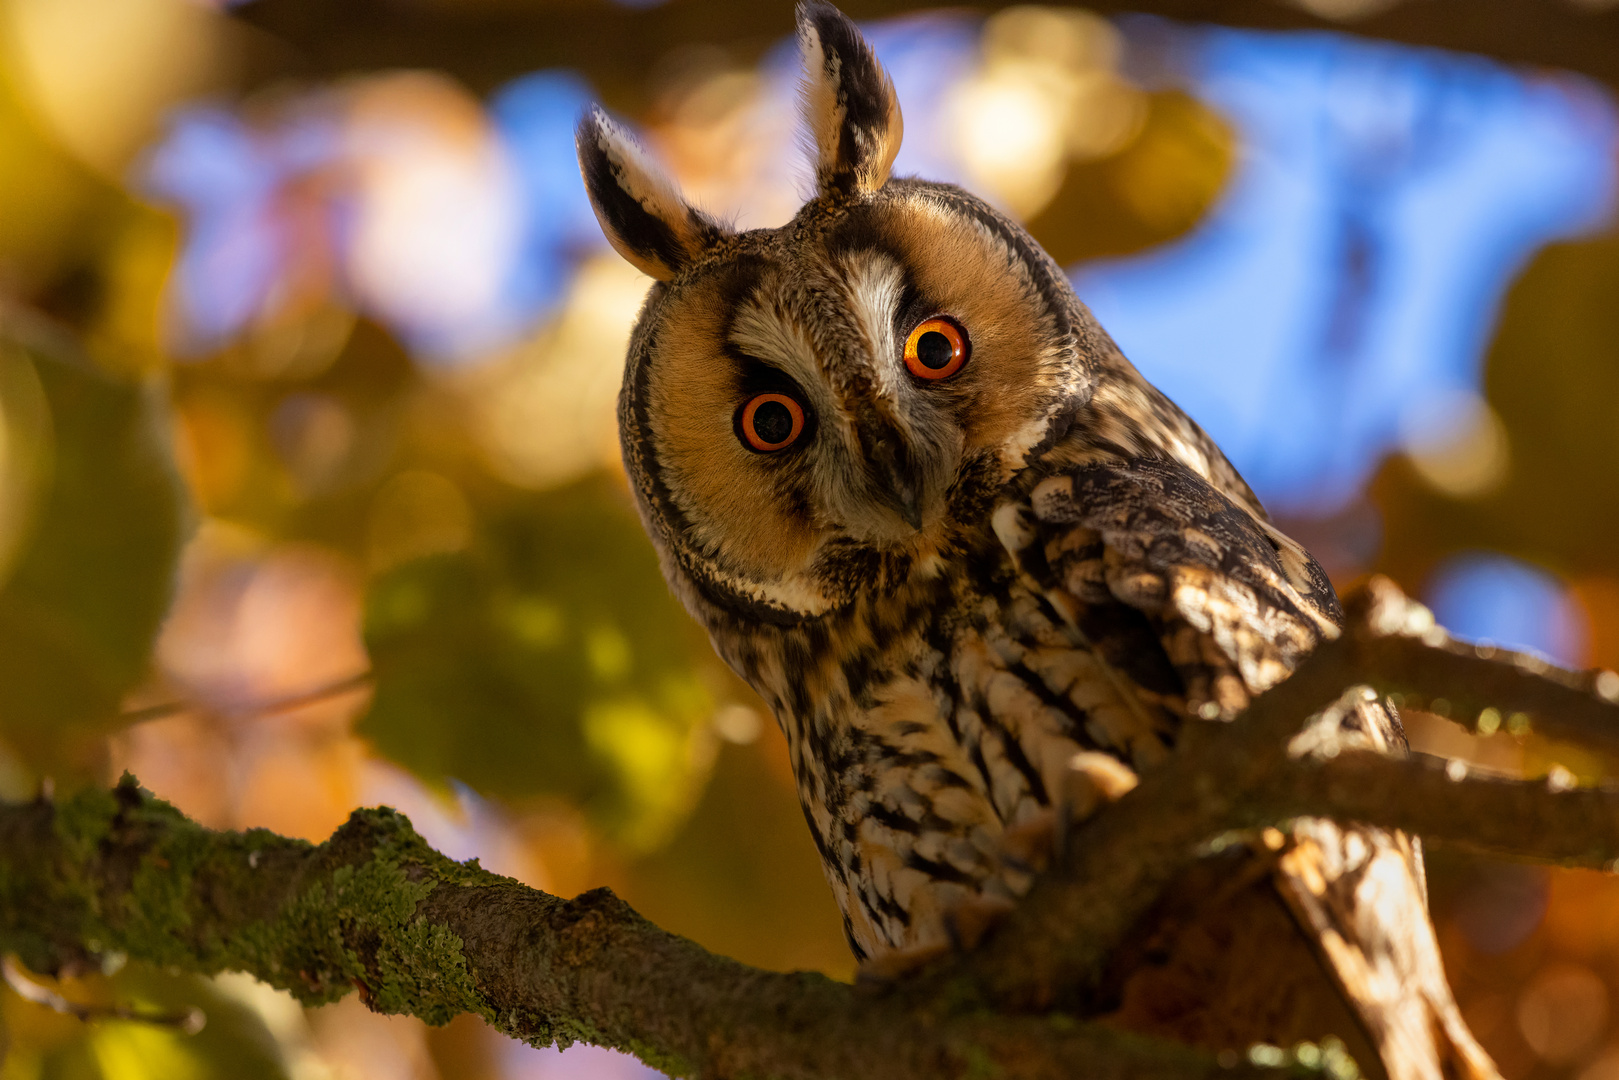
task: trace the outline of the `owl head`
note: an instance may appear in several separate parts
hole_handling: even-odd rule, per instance
[[[709,625],[721,614],[786,625],[813,619],[921,574],[983,532],[994,496],[1065,433],[1091,394],[1098,332],[1058,268],[1016,223],[959,187],[889,175],[902,138],[902,114],[892,83],[853,23],[827,3],[805,0],[796,12],[803,59],[802,113],[813,138],[815,191],[793,220],[778,229],[735,231],[687,202],[673,182],[623,128],[598,110],[581,121],[576,138],[582,173],[601,226],[616,251],[654,279],[631,340],[619,408],[623,456],[642,514],[676,592]]]

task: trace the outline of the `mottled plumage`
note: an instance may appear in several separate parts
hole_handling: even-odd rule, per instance
[[[891,84],[851,23],[825,3],[801,4],[806,118],[817,147],[816,196],[782,229],[732,232],[690,206],[622,130],[599,112],[582,122],[578,144],[587,185],[608,239],[655,280],[630,345],[619,416],[627,471],[668,580],[730,665],[762,695],[786,733],[806,818],[857,957],[874,965],[958,944],[1024,893],[1049,851],[1059,815],[1081,814],[1166,758],[1185,725],[1228,720],[1336,630],[1342,615],[1330,584],[1309,554],[1271,525],[1254,495],[1204,432],[1133,369],[1026,231],[982,200],[949,185],[889,177],[902,122]],[[1202,1041],[1319,1036],[1326,1012],[1286,1004],[1250,1018],[1220,980],[1197,982],[1194,943],[1277,925],[1312,948],[1299,970],[1322,986],[1329,971],[1393,1076],[1494,1075],[1455,1012],[1427,920],[1418,852],[1399,834],[1302,821],[1277,855],[1250,855],[1243,901],[1191,936],[1163,922],[1168,939],[1116,985],[1120,1022]],[[915,365],[919,331],[945,319],[970,345],[958,374]],[[1371,702],[1344,718],[1345,738],[1403,747],[1393,713]]]

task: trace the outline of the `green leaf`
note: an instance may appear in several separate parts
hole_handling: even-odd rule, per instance
[[[1377,568],[1413,585],[1421,582],[1440,559],[1454,552],[1488,547],[1544,565],[1566,576],[1619,577],[1614,537],[1619,528],[1619,352],[1619,237],[1610,231],[1582,240],[1552,244],[1541,250],[1515,281],[1502,306],[1486,360],[1484,391],[1505,428],[1508,466],[1505,482],[1486,494],[1468,499],[1433,489],[1402,456],[1390,458],[1373,488],[1389,542]],[[1612,618],[1599,610],[1591,612],[1600,624]]]
[[[10,313],[0,325],[0,409],[5,425],[0,471],[0,735],[39,769],[58,768],[78,738],[117,724],[120,699],[146,672],[153,642],[170,599],[187,517],[184,490],[173,460],[167,399],[153,380],[119,379],[96,368],[71,341]]]
[[[513,799],[556,795],[578,803],[617,838],[635,847],[653,844],[688,811],[710,761],[705,725],[713,706],[702,669],[714,663],[706,642],[666,589],[650,545],[624,495],[601,477],[555,492],[525,496],[480,526],[470,551],[419,559],[380,577],[367,593],[366,636],[376,675],[375,703],[361,727],[382,752],[431,780],[459,779],[480,792]]]
[[[285,1080],[293,1074],[287,1059],[304,1021],[299,1007],[286,996],[244,975],[230,975],[218,980],[166,973],[148,965],[134,962],[108,981],[107,995],[111,1000],[151,1012],[177,1014],[188,1008],[199,1008],[207,1021],[199,1033],[189,1034],[171,1027],[116,1021],[85,1025],[81,1036],[102,1080],[214,1080],[225,1076],[237,1080]],[[282,1047],[265,1020],[276,1018],[294,1043]]]

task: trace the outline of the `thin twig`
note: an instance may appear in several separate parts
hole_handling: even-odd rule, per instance
[[[374,673],[366,670],[320,687],[288,696],[261,702],[249,703],[224,710],[234,717],[259,717],[279,714],[326,701],[369,686],[374,682]],[[197,703],[185,700],[161,703],[123,711],[119,719],[126,724],[135,724],[182,714],[197,709]]]
[[[1529,780],[1472,772],[1462,762],[1398,757],[1371,750],[1345,749],[1329,757],[1312,756],[1290,761],[1243,811],[1248,823],[1263,824],[1299,816],[1318,816],[1401,829],[1460,847],[1512,858],[1608,870],[1619,857],[1619,789],[1608,787],[1575,788],[1572,776],[1557,770],[1544,779]]]
[[[30,978],[22,969],[15,956],[9,953],[0,958],[0,975],[11,989],[24,999],[62,1014],[73,1016],[82,1021],[109,1019],[129,1021],[155,1026],[174,1028],[188,1035],[198,1034],[205,1026],[206,1017],[201,1009],[194,1007],[172,1012],[155,1012],[124,1005],[102,1005],[74,1002]]]

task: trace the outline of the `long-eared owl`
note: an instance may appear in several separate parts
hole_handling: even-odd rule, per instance
[[[815,146],[815,195],[780,229],[734,231],[695,207],[620,126],[598,111],[582,120],[577,139],[583,175],[604,232],[620,254],[655,279],[630,342],[619,408],[624,465],[668,581],[727,661],[767,702],[785,733],[806,819],[857,957],[872,968],[960,945],[1023,894],[1065,821],[1120,793],[1169,754],[1185,726],[1229,719],[1291,671],[1342,619],[1330,582],[1309,554],[1271,524],[1259,501],[1203,430],[1138,374],[1074,294],[1066,277],[1018,223],[955,186],[890,175],[903,127],[894,87],[853,24],[828,4],[807,0],[798,9],[805,118]],[[1163,920],[1159,942],[1114,986],[1113,1014],[1122,1025],[1217,1046],[1338,1034],[1395,1078],[1496,1075],[1457,1013],[1439,963],[1415,844],[1401,834],[1307,820],[1294,825],[1283,852],[1220,864],[1231,886],[1193,918]],[[1399,750],[1405,742],[1391,710],[1368,702],[1348,717],[1348,737]]]

